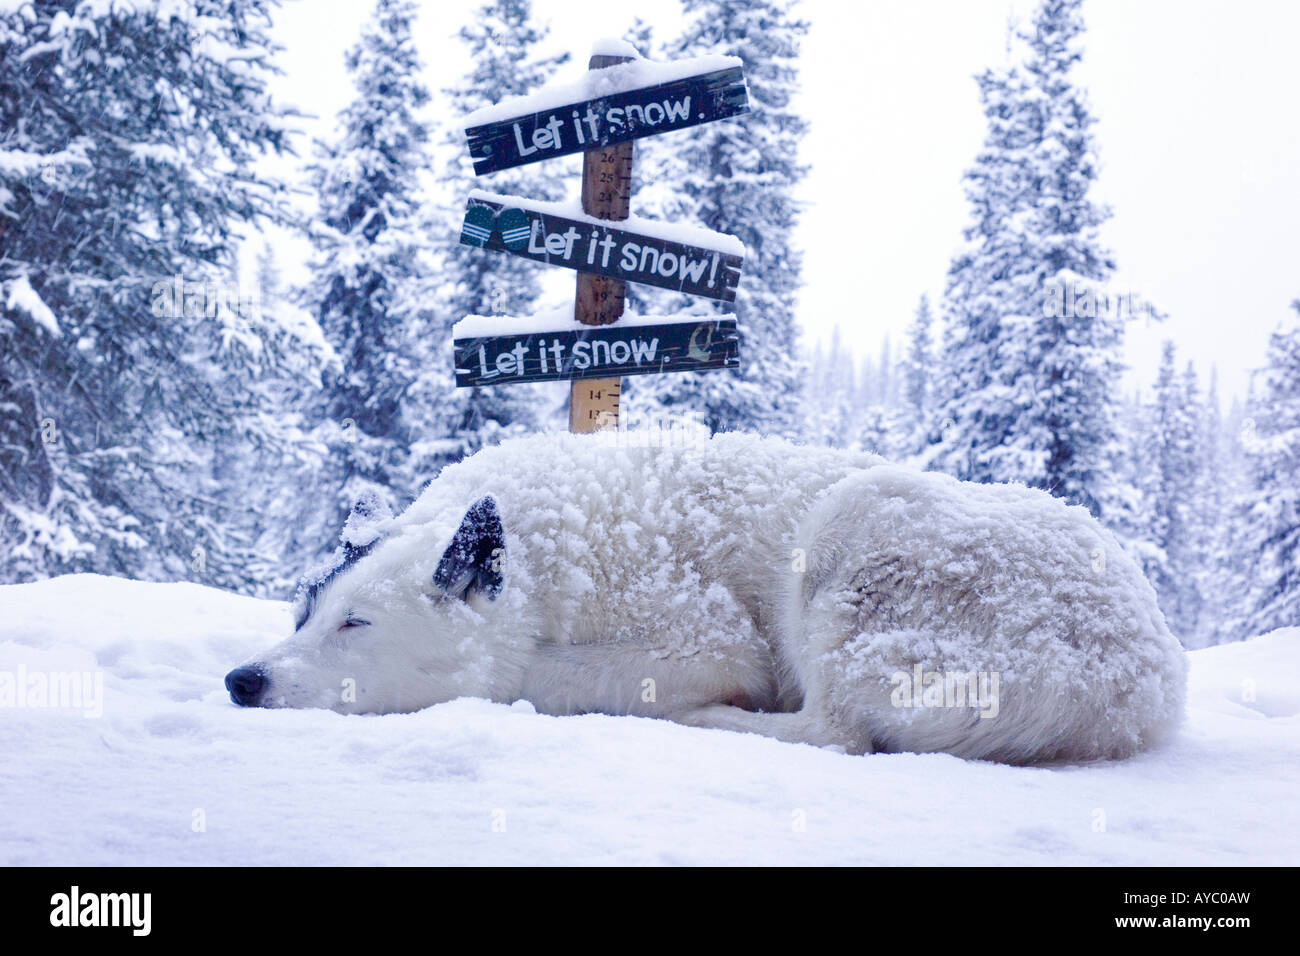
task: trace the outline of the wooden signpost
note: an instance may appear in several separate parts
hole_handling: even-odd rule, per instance
[[[604,220],[626,220],[629,216],[634,153],[631,141],[619,143],[592,137],[598,148],[584,152],[581,197],[583,212]],[[587,433],[606,427],[617,427],[621,395],[621,376],[574,380],[570,386],[569,429],[571,433]],[[622,280],[581,271],[576,280],[574,319],[583,326],[601,326],[616,322],[625,311],[625,285]],[[630,59],[596,54],[590,58],[589,69],[594,70],[615,65]]]
[[[551,380],[571,380],[569,431],[586,432],[617,426],[622,375],[732,368],[739,366],[739,336],[734,319],[691,315],[623,324],[626,282],[637,282],[722,301],[734,301],[743,262],[744,247],[733,237],[629,220],[634,139],[739,115],[749,110],[743,74],[734,58],[711,58],[709,69],[629,89],[646,62],[630,56],[595,54],[588,69],[609,71],[597,78],[603,95],[471,126],[465,131],[477,176],[575,152],[583,152],[582,218],[551,204],[479,192],[469,196],[460,242],[578,271],[573,323],[564,328],[501,330],[490,320],[475,327],[475,316],[459,324],[454,344],[457,386],[476,387]]]

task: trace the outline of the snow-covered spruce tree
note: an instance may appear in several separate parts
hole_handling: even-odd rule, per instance
[[[849,447],[870,451],[893,460],[903,460],[913,454],[906,423],[906,414],[901,401],[904,361],[894,361],[891,339],[887,335],[882,343],[878,360],[863,365],[862,380],[858,390],[859,400],[855,411],[854,440]]]
[[[1272,334],[1258,399],[1251,408],[1253,425],[1244,444],[1249,459],[1250,485],[1240,504],[1247,536],[1239,546],[1246,562],[1247,603],[1236,634],[1241,639],[1282,627],[1300,625],[1300,298],[1292,304],[1296,314]]]
[[[6,6],[0,16],[0,556],[0,576],[11,582],[78,570],[155,578],[189,578],[236,586],[250,550],[239,515],[212,496],[213,446],[249,427],[249,403],[230,383],[218,360],[225,329],[217,317],[216,290],[229,287],[236,225],[265,215],[286,222],[281,188],[258,171],[261,155],[286,149],[286,112],[269,99],[266,82],[273,71],[267,0],[185,0],[164,3],[37,2]]]
[[[896,460],[908,454],[904,416],[897,402],[897,390],[882,383],[881,369],[892,368],[888,340],[883,344],[877,361],[867,357],[859,362],[844,343],[837,324],[827,348],[818,343],[806,357],[808,371],[802,396],[802,439],[814,445],[870,451]],[[894,375],[885,380],[896,380],[900,376]]]
[[[857,441],[861,408],[855,376],[854,359],[851,351],[843,344],[839,325],[835,325],[827,351],[818,343],[808,361],[809,373],[804,380],[803,407],[800,415],[804,438],[813,444],[841,448],[853,447]]]
[[[928,296],[922,295],[913,320],[907,331],[907,351],[900,363],[902,402],[903,406],[901,420],[903,432],[899,437],[901,446],[908,455],[919,453],[925,441],[925,434],[931,423],[932,399],[932,381],[935,377],[932,330],[933,320]]]
[[[855,439],[850,447],[881,455],[890,459],[899,459],[899,434],[896,410],[877,404],[858,408],[856,419]]]
[[[312,315],[287,299],[273,251],[265,242],[257,255],[255,273],[242,288],[252,294],[241,300],[241,309],[223,309],[224,347],[219,357],[230,386],[246,397],[248,413],[242,432],[226,436],[217,450],[222,466],[216,477],[215,496],[233,508],[237,507],[253,551],[244,568],[245,592],[282,597],[292,587],[297,573],[314,561],[338,528],[329,526],[336,516],[322,507],[318,495],[303,491],[320,489],[331,476],[328,440],[333,428],[317,419],[325,379],[338,377],[340,365]]]
[[[338,140],[317,146],[318,158],[309,171],[320,209],[310,234],[316,251],[310,264],[311,278],[300,299],[313,312],[342,366],[328,386],[323,411],[336,427],[330,443],[333,497],[321,503],[341,523],[352,502],[370,493],[395,504],[415,494],[405,474],[412,432],[405,411],[407,393],[425,361],[421,353],[424,342],[435,341],[424,293],[429,279],[420,257],[426,241],[417,209],[417,172],[427,165],[428,127],[417,115],[430,96],[418,79],[420,62],[410,33],[417,6],[410,0],[380,0],[358,43],[349,50],[344,61],[358,95],[340,114]]]
[[[672,59],[715,53],[737,54],[744,61],[752,112],[731,121],[710,124],[660,138],[674,153],[668,173],[679,200],[670,218],[738,236],[748,249],[734,309],[711,303],[684,303],[673,311],[736,312],[742,335],[741,370],[649,376],[635,386],[635,401],[666,415],[691,415],[703,420],[711,430],[738,429],[798,437],[802,366],[798,347],[795,302],[800,283],[801,253],[791,245],[798,208],[792,192],[806,170],[797,161],[798,146],[808,124],[790,105],[797,82],[797,50],[808,25],[794,16],[790,0],[757,0],[747,5],[718,0],[684,0],[689,25],[668,51]]]
[[[568,53],[543,58],[536,50],[547,34],[534,23],[531,0],[490,0],[475,9],[458,35],[473,66],[456,87],[444,90],[442,111],[448,118],[447,162],[441,171],[437,185],[441,207],[427,229],[442,278],[430,340],[446,345],[422,371],[413,393],[421,424],[413,472],[430,480],[441,467],[511,435],[537,430],[551,393],[546,386],[514,385],[508,387],[455,389],[451,343],[453,324],[471,314],[531,315],[538,310],[543,267],[512,256],[484,252],[458,243],[467,194],[473,187],[540,200],[563,200],[567,181],[573,179],[570,162],[552,161],[498,172],[480,181],[474,175],[465,144],[462,118],[474,110],[534,91],[550,78],[557,66],[568,60]]]
[[[801,414],[803,425],[803,438],[814,445],[824,445],[828,426],[823,410],[823,406],[812,401],[811,389],[805,387],[803,394],[803,407]],[[805,355],[805,363],[810,377],[823,375],[826,364],[826,355],[821,343],[817,341]]]
[[[1156,557],[1146,561],[1145,571],[1154,588],[1171,629],[1187,647],[1197,647],[1199,622],[1196,573],[1202,557],[1196,526],[1201,488],[1199,477],[1202,463],[1198,440],[1199,408],[1193,405],[1197,396],[1189,390],[1189,383],[1175,373],[1175,343],[1167,340],[1163,346],[1161,362],[1148,413],[1149,431],[1144,456],[1149,468],[1144,492],[1148,501],[1149,536],[1159,550]]]
[[[1115,269],[1109,253],[1100,246],[1098,231],[1110,211],[1090,200],[1088,193],[1097,176],[1092,117],[1085,93],[1069,77],[1081,54],[1079,39],[1084,31],[1080,0],[1043,0],[1027,40],[1032,51],[1026,66],[1034,93],[1029,110],[1034,136],[1030,175],[1036,186],[1028,252],[1038,289],[1074,289],[1074,309],[1043,307],[1030,325],[1029,352],[1019,377],[1033,401],[1023,410],[1016,431],[1029,439],[1028,446],[1044,455],[1043,472],[1036,484],[1103,517],[1119,493],[1113,484],[1111,465],[1117,450],[1116,399],[1122,368],[1123,319],[1102,288]]]
[[[1226,515],[1221,533],[1223,542],[1217,570],[1221,597],[1220,615],[1214,643],[1227,643],[1255,636],[1248,623],[1254,608],[1252,592],[1255,581],[1254,555],[1247,551],[1256,531],[1252,507],[1255,481],[1253,455],[1258,438],[1255,419],[1250,415],[1257,407],[1255,391],[1257,381],[1248,382],[1245,400],[1234,397],[1220,432],[1223,447],[1222,460],[1225,477],[1223,509]]]
[[[1243,537],[1236,532],[1232,503],[1242,490],[1243,458],[1235,432],[1239,426],[1240,406],[1234,401],[1234,409],[1225,420],[1220,406],[1217,366],[1212,371],[1200,427],[1201,470],[1202,486],[1197,512],[1203,529],[1204,560],[1196,572],[1198,592],[1203,599],[1202,642],[1207,645],[1218,644],[1230,640],[1230,622],[1239,597],[1246,589],[1241,586],[1236,552]]]
[[[944,299],[945,321],[941,339],[939,388],[934,397],[934,412],[922,461],[965,480],[997,481],[1019,472],[1013,428],[1018,418],[1008,362],[1017,333],[1015,318],[1028,298],[1026,276],[1030,268],[1023,225],[1033,200],[1024,157],[1032,139],[1023,104],[1025,93],[1021,72],[1014,67],[987,71],[976,78],[987,127],[985,141],[965,179],[965,194],[971,206],[971,222],[963,231],[964,242],[950,265]]]
[[[1183,613],[1194,646],[1203,647],[1216,643],[1215,635],[1221,602],[1216,571],[1216,534],[1223,526],[1225,517],[1216,487],[1211,486],[1211,481],[1217,481],[1214,460],[1217,454],[1217,443],[1208,432],[1209,400],[1217,401],[1217,396],[1202,398],[1198,375],[1193,364],[1189,360],[1182,375],[1184,407],[1187,418],[1187,443],[1195,455],[1193,470],[1188,477],[1193,497],[1187,508],[1186,520],[1188,533],[1187,568]]]
[[[1153,539],[1154,505],[1150,493],[1152,473],[1150,455],[1150,404],[1139,389],[1120,400],[1117,414],[1119,446],[1115,461],[1115,486],[1121,493],[1108,512],[1107,526],[1117,537],[1125,549],[1144,569],[1164,565],[1165,553]]]
[[[1099,243],[1098,228],[1109,213],[1087,195],[1096,175],[1091,113],[1084,93],[1069,76],[1080,56],[1081,0],[1044,0],[1025,39],[1029,50],[1023,69],[984,75],[980,84],[991,132],[967,182],[976,220],[967,233],[969,245],[953,262],[948,292],[949,333],[945,338],[945,358],[953,388],[942,407],[941,420],[951,420],[950,439],[936,460],[962,477],[985,481],[1020,481],[1085,506],[1104,519],[1108,505],[1117,506],[1123,492],[1114,486],[1112,463],[1117,452],[1116,403],[1123,321],[1101,289],[1115,265]]]

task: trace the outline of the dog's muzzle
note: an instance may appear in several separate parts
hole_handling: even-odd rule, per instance
[[[257,706],[267,683],[267,674],[259,666],[244,666],[231,671],[225,678],[225,685],[234,703],[240,706]]]

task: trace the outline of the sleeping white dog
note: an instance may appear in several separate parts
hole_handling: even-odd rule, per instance
[[[964,757],[1020,763],[1126,757],[1165,738],[1182,719],[1187,663],[1139,569],[1086,511],[1025,487],[971,484],[887,464],[874,455],[800,447],[778,440],[726,433],[691,448],[626,447],[599,436],[540,435],[491,447],[443,471],[405,512],[394,519],[372,498],[355,507],[334,563],[299,588],[294,636],[230,673],[225,681],[236,704],[269,707],[324,707],[347,713],[404,713],[463,696],[530,701],[541,713],[635,714],[840,748],[850,753],[942,751]]]

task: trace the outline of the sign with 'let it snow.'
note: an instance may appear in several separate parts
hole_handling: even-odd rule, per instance
[[[473,196],[468,203],[460,238],[463,244],[509,253],[548,264],[724,301],[734,301],[741,271],[743,246],[732,237],[696,230],[689,234],[731,250],[684,243],[615,228],[607,221],[570,219],[535,207],[539,205],[519,198],[517,206]]]
[[[636,325],[570,326],[560,330],[475,336],[458,327],[454,342],[456,386],[467,387],[560,380],[571,380],[658,373],[697,371],[734,367],[739,365],[739,339],[735,318],[698,318],[692,321]]]
[[[735,66],[640,88],[607,94],[597,98],[560,105],[465,129],[476,176],[501,170],[736,116],[749,110],[742,68]],[[527,97],[519,105],[527,106]]]

